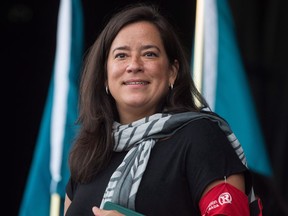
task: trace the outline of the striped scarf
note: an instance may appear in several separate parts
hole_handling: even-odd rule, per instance
[[[207,113],[189,112],[183,112],[185,113],[169,114],[157,113],[153,115],[136,121],[126,125],[122,125],[117,122],[114,122],[113,129],[113,134],[115,141],[114,151],[118,152],[127,151],[128,152],[122,162],[112,175],[105,191],[100,207],[103,208],[105,201],[112,201],[130,209],[135,209],[135,199],[138,188],[148,162],[151,150],[158,139],[169,137],[175,133],[190,122],[196,120],[204,118],[212,121],[218,124],[218,125],[224,132],[243,164],[247,167],[246,159],[241,145],[227,123],[221,118]]]

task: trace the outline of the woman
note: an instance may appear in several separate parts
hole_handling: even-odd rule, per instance
[[[124,215],[117,211],[105,210],[105,202],[110,201],[145,215],[242,215],[249,215],[249,203],[255,199],[250,197],[252,186],[249,172],[241,146],[225,121],[214,113],[208,111],[208,105],[195,87],[191,78],[189,65],[185,51],[172,27],[162,15],[154,7],[140,4],[128,7],[114,15],[103,30],[91,48],[87,57],[82,76],[80,92],[80,114],[79,118],[80,130],[71,152],[69,161],[71,176],[66,188],[65,215]]]

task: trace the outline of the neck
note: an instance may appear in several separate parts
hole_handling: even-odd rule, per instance
[[[124,112],[119,112],[120,119],[120,123],[123,124],[128,124],[132,122],[136,121],[145,117],[153,115],[155,113],[154,110],[149,112],[134,112],[137,110],[134,110],[130,112],[126,110],[126,112],[122,113]]]

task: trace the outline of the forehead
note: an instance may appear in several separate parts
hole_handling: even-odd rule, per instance
[[[149,22],[145,21],[141,21],[141,22],[132,23],[127,25],[120,30],[114,39],[112,45],[114,44],[126,42],[126,43],[138,41],[140,43],[149,42],[158,43],[162,44],[162,40],[158,28],[153,24]]]

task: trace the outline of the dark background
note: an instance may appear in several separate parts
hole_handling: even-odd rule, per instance
[[[2,178],[4,190],[8,196],[4,196],[10,215],[17,215],[29,170],[41,120],[54,60],[56,37],[56,31],[59,0],[21,0],[5,0],[0,8],[1,12],[1,57],[2,69],[1,73],[2,103],[4,121],[2,121],[2,156]],[[255,174],[256,192],[261,196],[264,205],[265,215],[288,215],[288,161],[287,157],[288,147],[288,117],[287,113],[288,97],[288,57],[287,53],[288,47],[288,1],[284,0],[230,0],[229,3],[231,7],[235,24],[238,42],[256,106],[267,147],[274,174],[272,178],[268,178]],[[85,28],[85,50],[91,45],[102,27],[104,19],[116,8],[132,1],[127,1],[108,0],[101,2],[94,0],[83,0]],[[168,11],[173,22],[181,30],[183,42],[188,48],[192,47],[195,17],[195,0],[165,1],[155,0],[164,10]],[[6,209],[1,209],[4,213]]]

